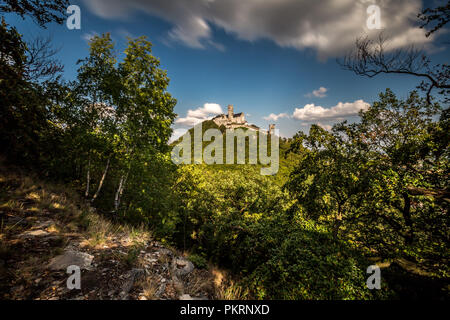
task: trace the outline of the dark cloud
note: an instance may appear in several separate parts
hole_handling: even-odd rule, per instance
[[[126,18],[138,11],[159,17],[174,25],[168,34],[169,39],[181,42],[191,47],[200,48],[211,46],[222,48],[219,43],[214,41],[210,25],[214,24],[242,40],[254,41],[260,39],[270,39],[280,46],[301,49],[311,48],[316,50],[321,58],[326,58],[346,51],[353,46],[355,39],[362,34],[379,32],[367,30],[367,7],[374,2],[380,6],[382,27],[385,33],[391,37],[391,48],[396,48],[415,43],[423,44],[431,41],[415,23],[417,14],[421,11],[421,0],[358,0],[325,0],[319,1],[301,0],[147,0],[84,0],[90,10],[99,16],[110,19]]]

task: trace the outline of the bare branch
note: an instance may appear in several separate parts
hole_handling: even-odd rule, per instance
[[[39,37],[27,44],[27,75],[28,80],[33,80],[54,79],[55,76],[63,71],[63,66],[58,60],[53,57],[60,51],[57,49],[52,48],[51,42],[51,38],[45,38]]]
[[[428,37],[432,34],[446,25],[450,20],[450,0],[446,5],[440,6],[434,9],[428,8],[422,11],[417,17],[424,22],[420,27],[423,28],[432,25],[433,23],[437,23],[426,33],[426,37]]]
[[[429,104],[432,100],[431,93],[433,89],[443,89],[437,93],[444,95],[444,101],[449,103],[448,93],[450,93],[450,68],[447,64],[431,66],[430,61],[422,52],[413,46],[394,50],[388,50],[388,41],[381,32],[377,40],[372,40],[367,37],[362,37],[357,39],[355,49],[338,62],[344,70],[352,71],[356,74],[372,78],[380,74],[401,74],[410,75],[423,79],[418,88],[425,92]]]
[[[69,4],[69,0],[48,0],[44,1],[40,0],[0,0],[0,13],[15,13],[24,18],[27,16],[31,17],[38,25],[45,28],[47,23],[54,22],[61,24],[64,22],[65,17],[65,11]]]

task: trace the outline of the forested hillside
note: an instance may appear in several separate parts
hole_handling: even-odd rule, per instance
[[[51,42],[26,43],[16,29],[2,19],[0,30],[0,139],[3,171],[23,169],[33,177],[65,188],[78,195],[70,206],[77,207],[77,217],[67,217],[67,221],[78,225],[92,207],[106,223],[147,231],[160,243],[177,248],[199,269],[222,268],[230,278],[227,294],[210,293],[210,298],[249,299],[448,299],[450,282],[449,149],[448,65],[437,65],[434,73],[439,79],[435,96],[426,84],[412,92],[397,94],[387,88],[352,124],[344,121],[327,130],[314,124],[308,133],[299,131],[292,139],[279,138],[279,169],[276,175],[260,175],[261,164],[173,164],[170,153],[182,138],[169,145],[177,100],[168,91],[170,70],[163,70],[152,52],[152,43],[144,37],[129,38],[126,49],[120,53],[110,34],[97,35],[91,38],[86,56],[79,60],[76,80],[66,82],[61,75],[63,66],[51,55]],[[0,242],[0,268],[7,273],[14,267],[6,241],[16,220],[8,218],[18,210],[23,214],[40,216],[44,207],[20,208],[32,193],[38,192],[31,181],[17,198],[11,198],[18,186],[5,172],[0,183]],[[48,1],[56,6],[44,6],[51,14],[44,17],[35,11],[24,8],[19,14],[31,16],[43,26],[50,21],[57,22],[66,1]],[[369,290],[366,284],[368,266],[380,265],[383,280],[381,289]],[[70,210],[56,210],[62,225]],[[225,132],[211,121],[205,121],[202,130],[214,128]],[[18,11],[6,1],[2,10]],[[9,292],[11,284],[2,285],[1,292]],[[58,243],[59,251],[64,249],[63,243]],[[126,258],[133,259],[133,253],[127,253]],[[123,263],[124,273],[130,265]]]

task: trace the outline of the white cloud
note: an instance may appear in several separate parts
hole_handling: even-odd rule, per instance
[[[323,98],[327,96],[326,92],[327,94],[328,89],[324,87],[320,87],[319,89],[311,91],[313,92],[311,93],[309,93],[305,96],[309,97],[313,97]]]
[[[169,33],[169,37],[174,40],[178,40],[192,47],[197,48],[204,48],[204,44],[200,40],[210,38],[211,31],[209,26],[205,20],[199,17],[194,17],[191,17],[191,19],[179,20],[180,24],[173,28]]]
[[[215,115],[223,114],[222,108],[219,104],[213,103],[205,103],[203,106],[193,110],[188,110],[186,117],[176,119],[174,123],[187,126],[193,126],[201,122],[209,119]]]
[[[331,131],[332,127],[332,125],[330,124],[319,123],[321,122],[317,123],[317,125],[318,125],[324,129],[328,131]]]
[[[271,121],[278,121],[278,119],[283,118],[289,118],[289,115],[285,113],[281,113],[277,115],[273,113],[272,112],[269,116],[263,117],[264,120]]]
[[[178,124],[188,126],[194,126],[199,123],[207,119],[201,120],[203,119],[201,119],[189,117],[185,117],[187,118],[180,118],[176,119],[175,123]]]
[[[362,100],[358,100],[350,104],[349,102],[345,103],[339,102],[337,105],[330,108],[324,108],[321,106],[316,106],[313,104],[308,104],[301,108],[297,108],[294,110],[293,117],[295,119],[310,122],[314,121],[327,120],[336,120],[357,115],[360,110],[367,110],[370,105]]]
[[[80,37],[87,42],[89,42],[93,37],[98,36],[98,33],[94,31],[90,31],[92,32],[85,33]]]
[[[182,128],[176,128],[178,129],[174,129],[171,138],[169,139],[169,143],[171,143],[175,141],[182,136],[188,131],[188,129]]]
[[[195,48],[215,47],[221,49],[225,48],[214,41],[211,26],[218,27],[242,40],[251,41],[262,39],[268,39],[283,47],[289,47],[301,50],[314,48],[322,59],[341,54],[354,46],[355,39],[364,34],[376,35],[381,30],[368,30],[366,22],[368,18],[366,11],[371,2],[350,0],[324,0],[320,1],[302,0],[191,0],[126,0],[84,0],[85,4],[92,12],[105,19],[128,18],[135,12],[144,13],[162,18],[171,24],[172,28],[168,33],[169,39],[181,42],[188,46]],[[422,0],[380,0],[376,3],[381,7],[381,28],[392,38],[391,47],[396,48],[414,43],[419,44],[431,43],[433,37],[425,38],[423,30],[417,26],[417,15],[422,9]]]

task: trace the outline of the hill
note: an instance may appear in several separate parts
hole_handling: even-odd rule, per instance
[[[233,152],[234,160],[231,164],[227,162],[226,153],[227,155],[227,130],[224,125],[218,126],[213,120],[207,120],[190,129],[183,135],[170,144],[172,148],[181,144],[186,137],[190,138],[191,152],[191,163],[197,165],[201,164],[205,165],[205,159],[203,158],[201,163],[195,163],[195,157],[194,130],[201,125],[201,129],[202,137],[205,137],[205,132],[211,129],[218,130],[222,133],[223,160],[223,164],[211,164],[202,167],[208,170],[223,171],[237,171],[242,170],[243,166],[249,167],[245,169],[260,175],[260,169],[269,166],[261,164],[259,155],[257,164],[252,164],[249,160],[251,147],[250,144],[250,137],[245,136],[244,155],[245,164],[238,164],[238,138],[234,137]],[[291,171],[300,159],[300,155],[288,151],[291,144],[291,139],[278,137],[278,171],[272,176],[274,181],[281,186],[286,182]],[[271,150],[272,142],[265,132],[261,135],[267,139],[267,149],[262,152],[271,155]],[[203,138],[201,152],[203,156],[206,149],[214,143],[215,139],[210,139],[213,141],[206,141]],[[256,136],[256,153],[258,156],[260,152],[260,136],[253,132]],[[246,134],[250,132],[248,128],[237,128]],[[213,150],[212,155],[215,154]],[[235,128],[232,132],[236,130]]]
[[[150,231],[143,227],[135,227],[110,221],[100,215],[66,185],[44,182],[34,175],[21,172],[2,165],[0,169],[0,299],[24,299],[47,300],[72,299],[144,300],[151,299],[206,299],[227,298],[227,291],[220,282],[215,281],[215,275],[224,278],[223,273],[216,269],[206,270],[199,262],[193,263],[184,256],[182,252],[154,240]],[[81,270],[81,289],[69,290],[66,282],[70,275],[66,273],[69,265],[78,265]]]

